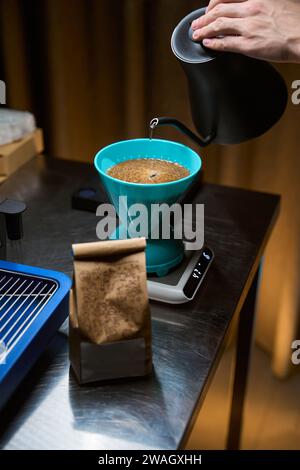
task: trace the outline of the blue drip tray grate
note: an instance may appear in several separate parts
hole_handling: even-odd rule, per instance
[[[54,280],[7,270],[0,268],[0,362],[4,362],[10,353],[17,344],[33,322],[42,312],[44,308],[55,293],[59,286],[58,282]]]
[[[35,363],[68,315],[69,299],[69,292],[71,285],[71,280],[64,274],[57,271],[48,270],[36,267],[23,265],[0,260],[0,411]]]

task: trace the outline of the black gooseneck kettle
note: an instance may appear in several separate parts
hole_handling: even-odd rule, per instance
[[[170,125],[175,127],[195,141],[199,146],[205,146],[211,143],[222,144],[237,144],[262,135],[272,127],[281,117],[286,107],[288,98],[287,88],[283,79],[276,69],[267,62],[254,59],[239,54],[220,52],[216,53],[206,48],[201,43],[193,41],[191,23],[197,18],[205,14],[205,7],[189,14],[178,24],[173,33],[171,41],[172,51],[180,62],[187,77],[189,89],[189,93],[193,122],[200,136],[195,134],[179,121],[173,118],[159,117],[152,120],[150,124],[151,128],[162,125]]]

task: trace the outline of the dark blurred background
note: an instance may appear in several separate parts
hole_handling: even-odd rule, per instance
[[[192,127],[185,77],[170,48],[171,33],[178,22],[187,13],[209,3],[198,0],[0,0],[0,78],[6,81],[9,107],[30,110],[35,114],[39,126],[43,128],[47,154],[61,158],[91,162],[98,149],[114,141],[147,135],[149,119],[158,115],[168,115],[176,117]],[[263,137],[242,145],[226,147],[212,146],[201,152],[204,162],[206,181],[282,194],[282,212],[266,253],[258,308],[257,343],[270,354],[273,372],[279,377],[287,377],[291,372],[291,342],[299,337],[300,213],[300,157],[299,152],[300,108],[290,101],[284,119]],[[283,64],[277,66],[284,76],[290,92],[293,80],[300,80],[300,65]],[[191,144],[175,131],[162,129],[158,135]]]

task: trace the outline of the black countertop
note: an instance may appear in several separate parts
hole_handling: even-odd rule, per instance
[[[173,449],[183,446],[222,354],[228,332],[240,310],[249,289],[279,209],[279,197],[272,195],[207,184],[202,187],[195,200],[205,204],[205,243],[215,252],[215,260],[194,301],[180,306],[151,303],[153,326],[153,352],[154,372],[151,378],[120,381],[107,384],[79,387],[69,368],[67,337],[58,333],[2,412],[0,422],[0,449],[113,449],[140,448]],[[96,215],[71,209],[70,195],[95,171],[90,165],[47,158],[40,156],[29,162],[0,187],[0,196],[22,199],[29,205],[24,217],[25,236],[22,242],[8,243],[8,260],[62,271],[72,276],[71,243],[96,240]]]

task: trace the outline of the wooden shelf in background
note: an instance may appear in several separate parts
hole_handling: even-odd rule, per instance
[[[5,145],[0,145],[0,184],[4,181],[13,173],[25,163],[32,158],[38,154],[43,152],[44,148],[43,134],[42,129],[36,129],[35,131],[27,135],[22,139],[12,143]]]

